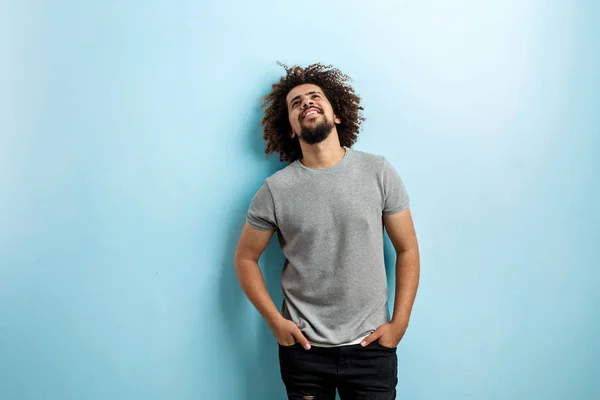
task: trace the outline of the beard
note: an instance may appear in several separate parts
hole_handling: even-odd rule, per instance
[[[327,138],[335,126],[330,122],[324,114],[322,120],[311,127],[302,126],[300,134],[300,138],[309,144],[313,144],[321,142]]]

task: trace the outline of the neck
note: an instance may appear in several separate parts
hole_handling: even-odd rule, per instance
[[[300,144],[302,151],[303,158],[299,161],[305,166],[312,169],[325,169],[333,166],[340,162],[344,156],[346,151],[341,145],[339,139],[336,128],[335,127],[326,139],[319,143],[310,145],[300,140]]]

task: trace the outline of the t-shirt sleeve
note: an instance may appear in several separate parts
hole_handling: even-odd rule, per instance
[[[404,210],[409,207],[409,197],[404,184],[398,173],[388,160],[384,158],[383,163],[382,178],[384,194],[384,201],[383,214],[394,214]]]
[[[247,213],[246,219],[249,225],[257,229],[264,230],[273,230],[277,229],[277,225],[275,213],[274,201],[270,190],[266,181],[265,181],[253,198]]]

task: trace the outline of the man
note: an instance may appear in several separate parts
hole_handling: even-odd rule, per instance
[[[235,255],[236,272],[244,292],[264,318],[278,342],[281,374],[290,400],[335,400],[336,388],[341,399],[396,399],[397,363],[396,349],[407,328],[419,281],[419,252],[406,191],[401,179],[389,162],[383,157],[350,149],[356,140],[362,120],[360,99],[348,83],[349,77],[335,68],[318,63],[305,68],[284,66],[287,72],[264,99],[265,115],[262,122],[267,153],[278,152],[282,161],[290,161],[289,165],[266,179],[252,200]],[[284,300],[281,314],[267,292],[257,261],[276,231],[286,259],[281,280]],[[389,316],[387,283],[384,262],[384,227],[396,251],[396,287],[393,315]]]

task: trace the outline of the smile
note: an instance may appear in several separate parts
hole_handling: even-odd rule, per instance
[[[319,113],[319,111],[315,108],[311,108],[304,113],[303,118],[306,118],[312,115],[320,114]]]

